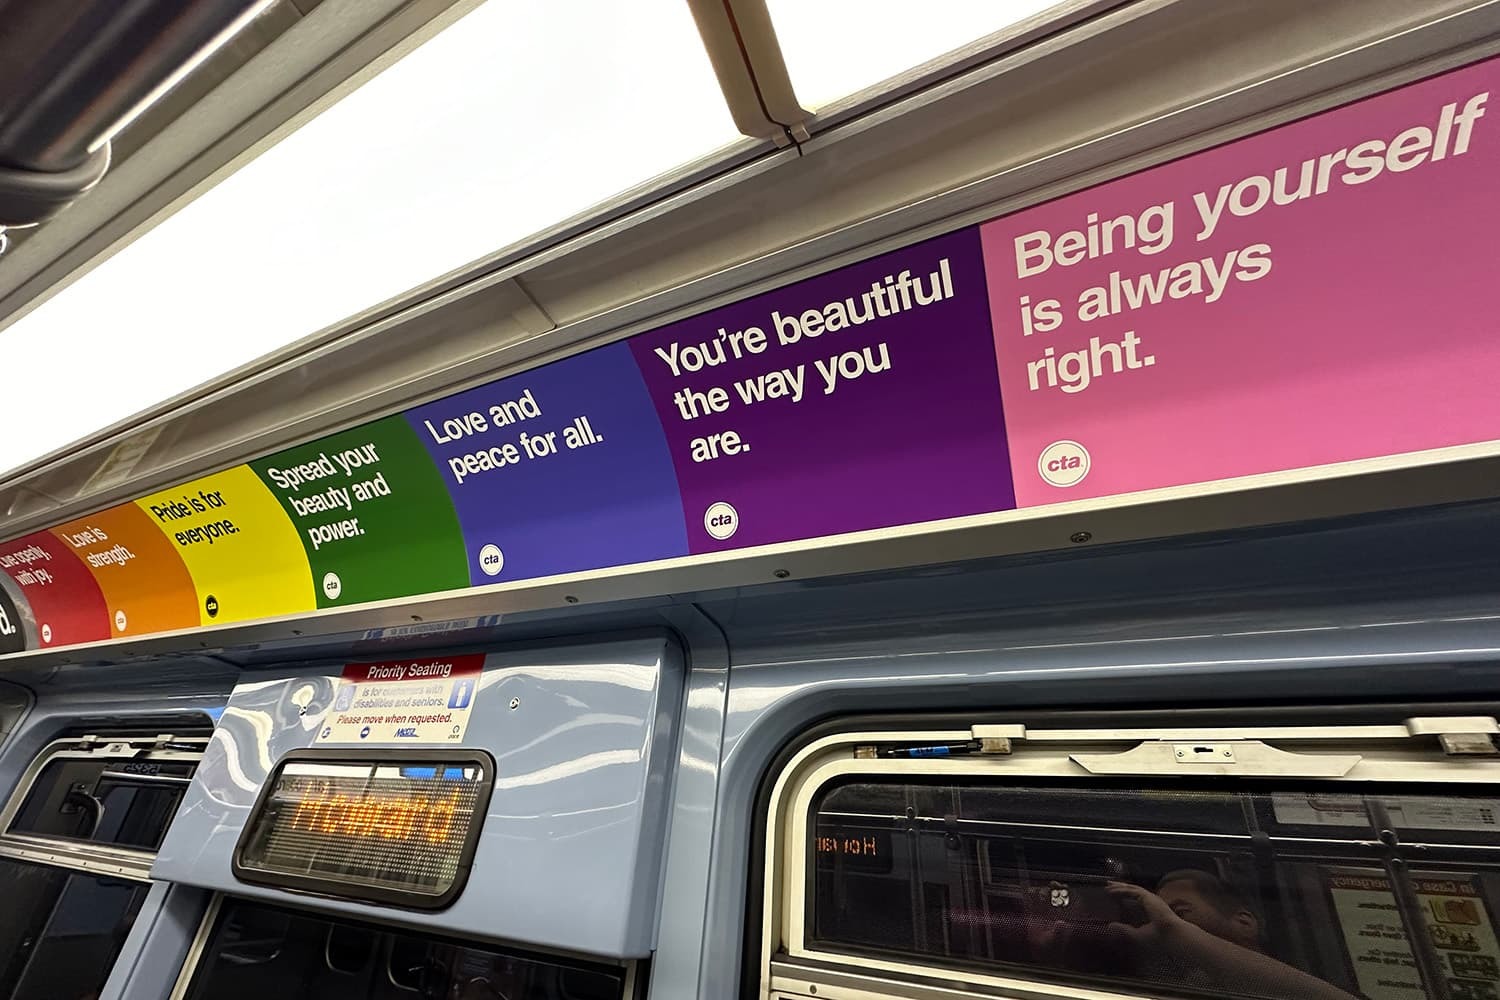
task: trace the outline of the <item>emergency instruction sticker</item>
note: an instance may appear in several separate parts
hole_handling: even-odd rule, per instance
[[[315,742],[319,744],[397,743],[456,744],[463,739],[477,694],[484,661],[483,654],[346,665],[334,700]]]

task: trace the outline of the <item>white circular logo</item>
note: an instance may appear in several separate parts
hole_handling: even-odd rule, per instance
[[[504,565],[504,556],[502,550],[494,544],[487,544],[479,551],[479,564],[482,571],[489,576],[497,576],[502,572]]]
[[[322,585],[325,596],[330,600],[334,600],[338,599],[342,592],[342,584],[341,579],[335,572],[327,572],[322,580]]]
[[[40,632],[43,643],[51,643],[53,633],[49,624],[44,623],[41,626]]]
[[[127,616],[123,610],[116,610],[114,617],[114,622],[118,631],[124,632],[127,625]]]
[[[1074,486],[1083,480],[1090,470],[1091,460],[1088,451],[1079,443],[1068,440],[1055,442],[1044,449],[1038,459],[1038,473],[1045,481],[1054,486],[1064,488]]]
[[[737,511],[733,506],[721,501],[710,504],[704,515],[704,527],[709,535],[718,540],[726,540],[735,534],[739,524]]]

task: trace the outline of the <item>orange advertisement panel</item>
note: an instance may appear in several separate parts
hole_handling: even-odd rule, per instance
[[[51,530],[84,563],[102,591],[113,636],[120,637],[196,627],[201,623],[193,580],[173,545],[134,503],[115,507],[60,526]]]

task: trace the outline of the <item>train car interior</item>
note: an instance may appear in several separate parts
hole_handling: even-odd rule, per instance
[[[1500,1000],[1500,346],[1489,301],[1500,209],[1500,0],[936,0],[928,5],[800,0],[78,0],[0,0],[0,1000]]]

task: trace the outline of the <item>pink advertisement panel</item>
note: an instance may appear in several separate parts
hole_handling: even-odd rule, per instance
[[[984,224],[982,242],[1017,504],[1027,507],[1500,439],[1500,248],[1500,111],[1489,99],[1500,83],[1500,60],[1490,60],[1191,156]]]

